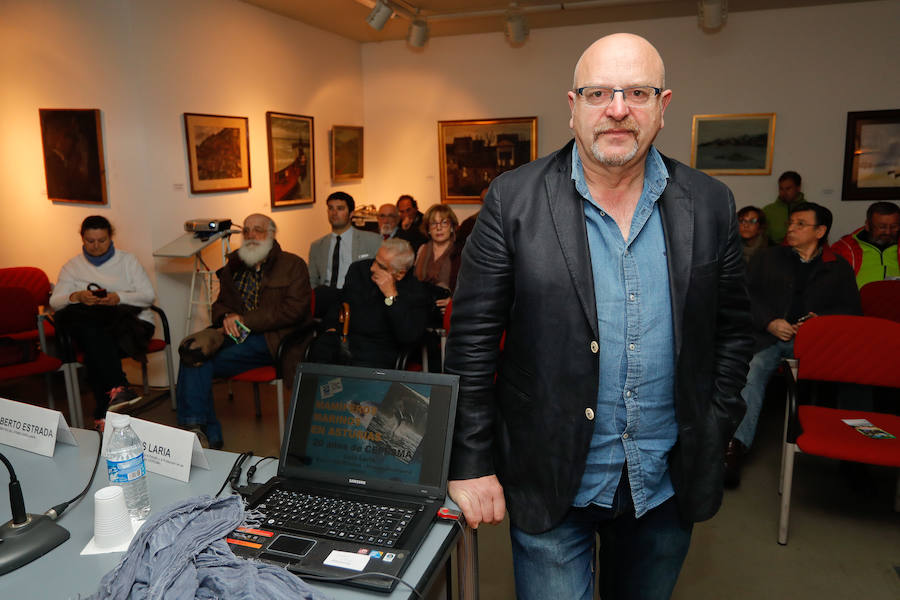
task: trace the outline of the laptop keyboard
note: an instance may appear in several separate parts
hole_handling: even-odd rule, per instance
[[[274,490],[256,508],[267,514],[263,524],[285,530],[309,533],[332,538],[394,547],[417,511],[412,509],[360,501],[332,496],[316,495],[298,491]]]

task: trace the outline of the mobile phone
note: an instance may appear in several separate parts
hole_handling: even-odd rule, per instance
[[[107,290],[103,288],[98,288],[96,289],[91,289],[90,291],[92,295],[98,298],[103,298],[107,297]]]
[[[235,343],[239,344],[246,340],[250,333],[250,329],[239,320],[235,322],[239,331],[239,336],[235,336],[228,334],[234,341]]]
[[[814,316],[812,313],[807,313],[807,314],[801,317],[796,321],[798,325],[806,321]]]

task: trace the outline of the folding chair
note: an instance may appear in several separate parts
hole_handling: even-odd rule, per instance
[[[900,353],[900,323],[878,318],[853,316],[822,316],[808,320],[800,329],[795,339],[796,376],[788,364],[784,370],[788,389],[788,402],[784,438],[780,490],[782,494],[778,536],[778,542],[783,545],[787,543],[793,474],[796,454],[803,453],[840,460],[887,466],[900,467],[900,417],[887,413],[835,409],[805,404],[801,405],[797,390],[797,381],[827,381],[900,388],[900,369],[897,364]],[[897,437],[893,439],[872,439],[843,421],[848,419],[863,419]],[[898,480],[898,497],[900,497],[900,480]]]
[[[863,312],[865,316],[882,318],[900,322],[900,280],[884,280],[867,283],[860,290],[860,295]]]

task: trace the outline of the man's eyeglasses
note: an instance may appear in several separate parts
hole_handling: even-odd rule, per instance
[[[757,218],[740,218],[742,219],[738,219],[739,224],[744,225],[754,225],[759,223],[759,219]]]
[[[609,105],[617,92],[621,92],[624,100],[625,104],[631,107],[640,107],[648,105],[651,99],[657,96],[661,93],[661,89],[656,87],[648,86],[643,86],[629,87],[622,89],[594,86],[587,86],[574,89],[577,94],[582,96],[589,105],[599,107],[605,107]]]
[[[451,223],[448,219],[444,219],[440,221],[435,221],[430,223],[429,226],[430,229],[436,229],[446,227],[450,227]]]
[[[794,227],[795,228],[802,229],[808,227],[814,227],[818,226],[814,223],[808,223],[801,221],[789,221],[787,225],[788,228]]]

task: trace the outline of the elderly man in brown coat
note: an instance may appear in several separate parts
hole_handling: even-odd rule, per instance
[[[216,416],[211,388],[212,378],[229,376],[254,368],[273,364],[280,342],[289,332],[310,322],[311,290],[307,265],[299,256],[282,250],[275,238],[276,227],[274,221],[266,215],[252,214],[245,219],[242,231],[244,241],[241,248],[229,255],[226,265],[216,273],[220,282],[220,293],[212,308],[212,328],[222,334],[222,345],[200,364],[181,365],[177,389],[178,421],[180,425],[204,434],[213,448],[223,447],[222,427]]]

